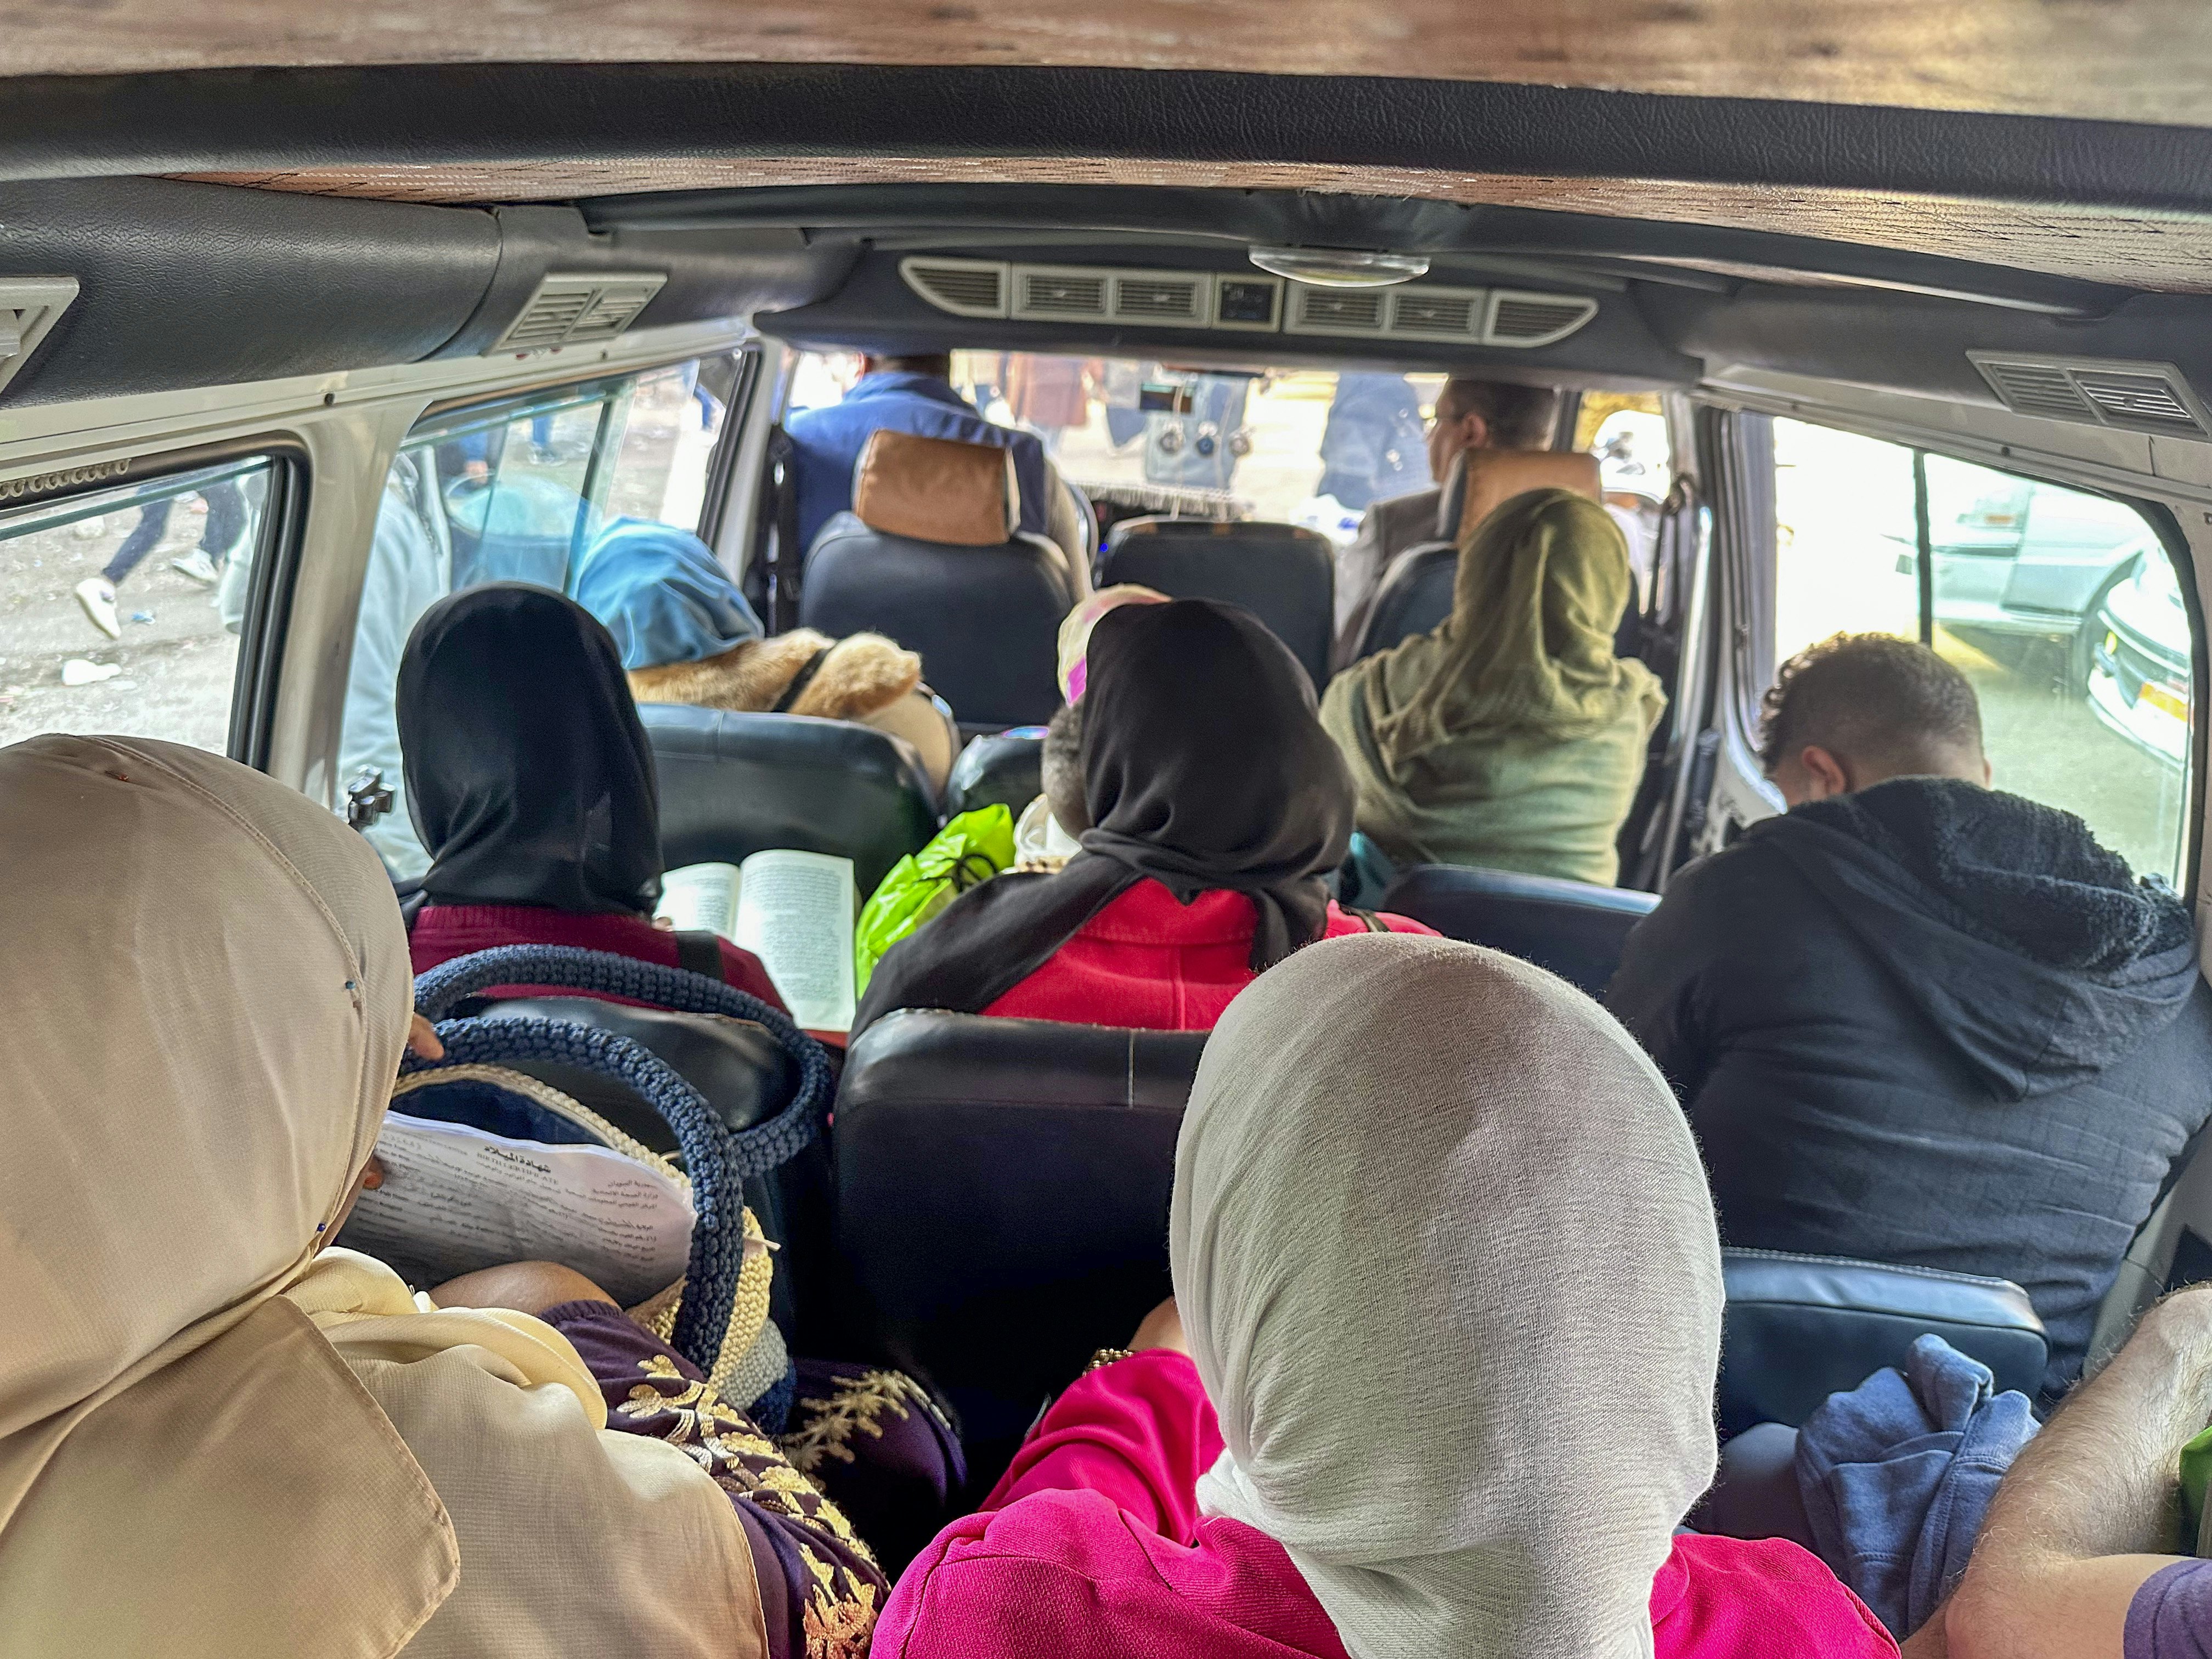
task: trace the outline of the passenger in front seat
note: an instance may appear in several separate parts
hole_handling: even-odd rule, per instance
[[[875,1635],[878,1659],[1115,1659],[1136,1654],[1231,1659],[1544,1656],[1547,1659],[1881,1659],[1897,1649],[1869,1611],[1799,1545],[1675,1533],[1715,1470],[1714,1398],[1723,1295],[1717,1238],[1695,1146],[1655,1069],[1614,1022],[1565,982],[1500,954],[1442,939],[1375,937],[1325,942],[1264,975],[1229,1008],[1207,1044],[1179,1132],[1168,1242],[1175,1294],[1121,1349],[1103,1349],[1047,1409],[979,1513],[952,1523],[900,1579]]]
[[[1674,1084],[1709,1162],[1723,1233],[1731,1245],[1837,1255],[2011,1279],[2027,1289],[2049,1333],[2048,1393],[2078,1375],[2099,1304],[2177,1158],[2212,1110],[2212,990],[2203,984],[2190,909],[2163,882],[2140,881],[2072,815],[1990,788],[1977,700],[1966,678],[1925,646],[1886,635],[1835,636],[1785,664],[1765,703],[1761,758],[1792,810],[1752,825],[1733,846],[1675,875],[1660,906],[1631,933],[1607,1000]]]
[[[398,671],[397,711],[410,811],[432,862],[422,885],[426,902],[413,920],[411,951],[417,973],[457,956],[510,944],[558,945],[600,951],[672,967],[681,965],[677,936],[653,925],[663,871],[653,760],[611,636],[583,608],[552,591],[520,584],[489,584],[447,597],[426,611],[408,641]],[[783,1004],[759,959],[727,941],[717,941],[722,979],[779,1009]]]
[[[1342,762],[1316,720],[1310,680],[1285,646],[1247,611],[1209,600],[1123,605],[1100,618],[1087,648],[1081,741],[1086,829],[1080,852],[1057,874],[1007,873],[968,890],[927,927],[893,947],[878,964],[860,1008],[854,1035],[895,1008],[917,1007],[1160,1030],[1206,1030],[1251,978],[1318,938],[1368,930],[1370,924],[1331,902],[1322,878],[1343,860],[1352,805]],[[1386,916],[1374,927],[1426,933],[1420,923]]]
[[[1358,830],[1385,864],[1455,863],[1611,885],[1618,872],[1616,839],[1644,772],[1647,741],[1666,703],[1656,678],[1639,662],[1615,656],[1614,635],[1632,589],[1627,549],[1619,527],[1599,503],[1561,488],[1517,495],[1490,513],[1458,557],[1451,614],[1437,629],[1355,663],[1332,679],[1322,705],[1322,721],[1343,750],[1358,788]]]

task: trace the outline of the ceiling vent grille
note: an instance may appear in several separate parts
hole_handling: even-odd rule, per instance
[[[1003,263],[951,258],[908,258],[900,261],[900,275],[912,290],[937,308],[956,315],[981,318],[1003,318],[1008,315],[1008,267]]]
[[[1074,269],[1015,267],[1012,270],[1015,299],[1008,313],[1016,319],[1105,319],[1109,315],[1107,274],[1102,271]]]
[[[1471,343],[1480,338],[1483,322],[1484,290],[1416,286],[1391,290],[1390,334]]]
[[[0,279],[0,387],[4,387],[26,362],[79,293],[79,283],[73,276]]]
[[[1486,344],[1526,349],[1552,344],[1578,331],[1596,314],[1599,302],[1588,297],[1501,291],[1492,295],[1490,313],[1483,337]]]
[[[2175,365],[2050,357],[2014,357],[1970,351],[1967,356],[2008,409],[2021,414],[2140,433],[2203,440],[2212,439],[2212,420]]]
[[[1285,326],[1287,332],[1307,334],[1351,334],[1379,335],[1385,331],[1385,304],[1389,296],[1382,289],[1343,289],[1293,284],[1291,313]]]
[[[1204,326],[1209,319],[1207,302],[1212,284],[1206,276],[1146,272],[1117,274],[1114,281],[1113,315],[1115,320],[1174,326]]]
[[[559,274],[545,276],[520,313],[485,354],[532,351],[570,344],[594,343],[614,338],[625,331],[665,283],[665,276],[653,273]]]

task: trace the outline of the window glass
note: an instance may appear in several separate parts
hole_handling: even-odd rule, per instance
[[[614,520],[629,516],[695,530],[702,515],[709,460],[721,430],[735,361],[726,356],[427,418],[404,441],[386,480],[376,523],[356,629],[340,750],[340,786],[349,787],[370,770],[392,795],[392,807],[365,831],[397,876],[418,876],[428,865],[406,810],[393,697],[400,654],[417,617],[445,594],[491,581],[524,581],[568,592],[573,569],[592,537]]]
[[[92,732],[164,738],[222,753],[227,746],[240,629],[276,463],[264,456],[0,513],[0,744],[48,732]]]
[[[2156,534],[2135,508],[2102,496],[1931,453],[1925,457],[1931,566],[1933,646],[1976,686],[1996,786],[2076,813],[2137,871],[2180,879],[2186,846],[2194,641],[2174,567]],[[1835,631],[1887,631],[1918,638],[1921,626],[1912,455],[1908,447],[1777,419],[1776,661]]]

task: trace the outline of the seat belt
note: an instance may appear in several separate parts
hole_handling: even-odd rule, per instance
[[[678,969],[725,983],[720,936],[709,930],[678,930],[673,934]]]
[[[765,449],[765,477],[769,511],[763,516],[763,524],[773,527],[773,553],[766,562],[767,579],[765,597],[768,624],[770,634],[782,634],[797,624],[805,549],[799,546],[794,444],[781,424],[770,428]]]

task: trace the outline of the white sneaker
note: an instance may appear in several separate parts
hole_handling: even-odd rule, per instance
[[[219,579],[219,571],[204,550],[197,548],[186,556],[169,561],[172,568],[195,582],[205,586],[213,586]]]
[[[120,639],[120,622],[117,609],[115,587],[104,577],[94,575],[75,585],[74,592],[88,618],[94,627],[112,639]]]

